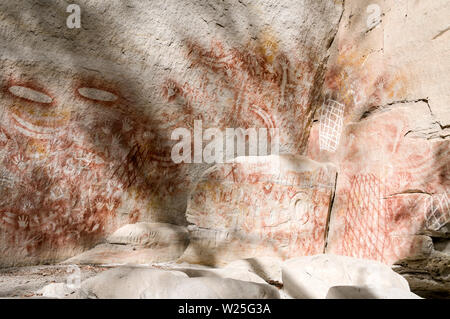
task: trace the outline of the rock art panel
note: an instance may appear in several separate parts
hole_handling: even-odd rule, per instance
[[[432,250],[431,239],[423,235],[430,231],[445,234],[448,221],[448,209],[446,199],[449,185],[448,154],[450,150],[448,141],[442,140],[430,141],[422,138],[410,137],[411,132],[419,130],[415,118],[419,117],[423,123],[430,119],[425,103],[415,103],[378,114],[357,123],[347,125],[344,142],[348,148],[339,153],[341,162],[335,200],[331,217],[328,251],[333,253],[378,260],[387,263],[393,263],[403,258],[430,254]]]
[[[155,121],[138,113],[116,86],[103,79],[67,72],[73,80],[61,81],[42,73],[36,76],[26,75],[38,71],[33,67],[15,64],[14,68],[22,69],[15,76],[2,82],[3,90],[1,97],[2,109],[0,125],[1,197],[0,217],[2,262],[8,264],[17,262],[23,263],[69,257],[94,244],[123,224],[130,223],[147,218],[172,219],[172,215],[160,216],[157,210],[166,203],[160,199],[174,192],[181,179],[174,183],[184,166],[169,162],[170,147],[161,136],[160,130],[155,129]],[[64,90],[62,95],[49,93]],[[154,216],[144,216],[151,211]],[[168,175],[175,178],[165,180]],[[39,83],[47,83],[46,87]],[[5,62],[6,67],[12,66]]]
[[[177,128],[186,128],[192,132],[194,120],[202,120],[204,128],[280,128],[280,152],[302,153],[307,145],[307,132],[316,108],[316,91],[320,90],[327,56],[326,47],[333,40],[342,10],[341,1],[326,2],[287,0],[281,4],[268,1],[217,2],[208,0],[206,5],[190,0],[182,6],[175,0],[152,3],[137,1],[125,7],[121,1],[79,2],[82,12],[81,28],[65,29],[66,7],[59,4],[20,0],[0,3],[0,264],[31,263],[63,260],[93,247],[123,225],[140,222],[186,224],[185,212],[189,193],[196,180],[209,165],[174,164],[170,156],[172,147],[171,132]]]
[[[449,190],[449,133],[446,125],[449,97],[448,92],[441,89],[441,80],[436,80],[437,69],[446,69],[449,64],[439,58],[444,50],[442,42],[433,40],[432,34],[450,8],[445,2],[438,1],[428,5],[418,3],[407,7],[406,2],[384,1],[378,4],[382,18],[375,24],[370,23],[369,2],[346,1],[340,27],[332,47],[322,92],[322,109],[316,113],[310,133],[307,154],[314,160],[334,163],[338,168],[338,177],[330,224],[330,231],[327,242],[327,252],[376,260],[391,264],[405,258],[425,258],[434,254],[433,245],[435,238],[445,240],[448,236],[448,210],[445,199]],[[342,122],[334,121],[329,125],[324,115],[330,109],[330,100],[343,105]],[[335,148],[325,143],[325,137],[338,136],[339,129],[341,133]],[[432,15],[435,22],[427,22],[424,27],[423,11]],[[422,51],[416,50],[418,43],[433,49]],[[404,31],[399,31],[399,23]]]
[[[272,156],[263,157],[240,157],[229,163],[219,164],[206,171],[192,192],[187,211],[187,218],[190,223],[191,242],[182,258],[183,261],[194,263],[221,264],[237,259],[266,256],[285,258],[322,253],[324,249],[327,221],[336,175],[335,168],[331,165],[317,163],[301,156],[288,155]]]
[[[274,129],[280,129],[280,144],[282,152],[293,153],[301,153],[306,144],[304,131],[309,126],[313,111],[310,88],[306,86],[320,85],[318,81],[320,61],[296,59],[294,52],[265,51],[264,47],[272,42],[265,42],[260,46],[251,45],[243,51],[237,48],[227,48],[222,42],[214,41],[208,49],[196,43],[188,42],[189,53],[187,59],[192,61],[191,67],[199,78],[192,82],[179,83],[174,79],[168,79],[162,89],[163,95],[170,105],[180,105],[182,109],[181,121],[179,113],[166,115],[169,121],[190,129],[195,119],[203,120],[204,126],[217,127],[221,129],[229,127],[254,128],[265,128],[270,132]],[[223,107],[211,107],[208,112],[204,112],[204,105],[219,105]]]

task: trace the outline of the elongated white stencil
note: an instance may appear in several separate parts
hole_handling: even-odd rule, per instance
[[[333,100],[329,100],[322,105],[320,116],[319,138],[319,142],[320,150],[325,150],[330,152],[334,152],[338,147],[343,126],[344,105]]]
[[[430,198],[425,212],[426,226],[428,229],[437,231],[449,222],[450,222],[450,202],[448,198],[447,193],[441,194],[436,194],[431,197]]]

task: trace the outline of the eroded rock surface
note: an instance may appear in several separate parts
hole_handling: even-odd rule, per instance
[[[131,224],[125,225],[106,238],[107,243],[101,244],[63,262],[67,264],[146,264],[157,262],[173,261],[178,259],[182,255],[189,243],[189,238],[188,233],[185,227],[173,225],[165,223],[142,223]]]
[[[48,285],[37,291],[37,295],[42,295],[42,297],[51,298],[56,298],[60,299],[65,298],[74,293],[75,293],[76,289],[67,285],[66,283],[53,283]]]
[[[240,157],[229,163],[219,164],[206,171],[191,194],[187,210],[187,218],[190,223],[190,243],[181,260],[192,263],[221,264],[237,259],[266,256],[278,257],[284,259],[298,256],[322,253],[324,249],[327,220],[336,177],[335,168],[331,165],[317,163],[301,156],[274,155],[265,157]]]
[[[436,251],[426,258],[418,259],[408,259],[400,261],[394,266],[394,270],[407,279],[412,291],[424,298],[450,298],[450,258],[448,253],[446,254]]]
[[[401,289],[407,292],[410,291],[408,283],[405,278],[391,270],[391,268],[379,262],[329,254],[300,257],[285,261],[282,267],[283,289],[287,294],[294,298],[307,299],[322,299],[326,297],[330,288],[336,286],[355,286],[380,288],[381,290],[393,288]]]
[[[446,0],[422,1],[315,1],[311,0],[261,1],[145,1],[78,1],[82,9],[81,29],[69,29],[65,27],[66,3],[18,0],[0,3],[0,266],[57,262],[75,256],[71,263],[143,263],[175,260],[183,254],[182,261],[223,265],[237,259],[270,256],[283,259],[325,252],[379,261],[395,267],[421,296],[449,296],[448,275],[450,227],[450,58],[448,48],[450,3]],[[194,120],[201,121],[204,128],[260,128],[280,130],[280,151],[284,160],[274,166],[273,157],[263,157],[257,162],[248,157],[212,167],[205,163],[173,163],[171,133],[178,127],[193,133]],[[173,226],[156,232],[138,222],[189,225],[191,242],[186,252],[187,234]],[[248,268],[248,272],[277,282],[278,274]]]
[[[265,1],[185,1],[181,4],[178,0],[132,1],[77,1],[81,8],[81,29],[66,28],[67,4],[62,1],[17,0],[0,2],[0,164],[0,264],[51,262],[68,258],[94,246],[123,225],[142,221],[186,224],[185,213],[188,195],[196,180],[209,165],[203,164],[174,164],[170,151],[176,142],[170,138],[175,128],[184,128],[193,133],[194,120],[201,120],[204,128],[280,128],[280,151],[300,154],[306,147],[309,127],[316,108],[315,100],[323,79],[328,46],[334,38],[342,11],[341,1],[288,0],[281,2]]]
[[[255,257],[253,258],[243,259],[234,261],[229,263],[225,266],[225,269],[240,269],[249,271],[256,274],[267,282],[274,285],[282,286],[282,273],[281,269],[282,261],[280,258],[272,257]]]
[[[310,136],[308,154],[313,160],[335,163],[338,167],[338,179],[331,217],[326,252],[376,260],[386,263],[414,264],[415,271],[404,269],[411,283],[417,278],[416,284],[423,282],[423,287],[439,287],[436,292],[442,296],[443,281],[432,278],[446,278],[446,273],[429,272],[428,263],[434,264],[434,251],[442,248],[432,245],[449,239],[450,205],[450,143],[449,138],[450,94],[444,83],[449,83],[450,56],[443,54],[448,46],[448,26],[445,18],[450,12],[450,5],[447,1],[423,2],[410,5],[403,1],[389,1],[378,2],[345,0],[345,8],[337,35],[330,52],[323,91],[322,107],[316,114]],[[438,258],[442,260],[450,257],[448,253]],[[446,284],[448,297],[450,290]]]
[[[397,288],[383,288],[385,289],[370,287],[346,286],[336,286],[331,288],[330,288],[327,294],[326,299],[422,299],[414,293]]]
[[[141,222],[139,223],[126,225],[115,231],[114,233],[107,237],[107,242],[111,244],[136,245],[147,247],[163,246],[178,245],[185,246],[189,241],[188,233],[185,227],[164,223],[149,223]]]
[[[167,299],[228,299],[232,298],[243,299],[251,298],[249,299],[279,298],[279,294],[276,288],[266,284],[259,284],[245,281],[215,277],[210,276],[189,278],[187,274],[179,271],[170,271],[158,269],[121,267],[103,273],[82,283],[81,289],[78,293],[78,298],[141,299],[154,299],[158,298]]]

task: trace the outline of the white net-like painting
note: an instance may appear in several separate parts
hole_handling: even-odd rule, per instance
[[[332,152],[336,151],[338,146],[343,126],[344,105],[333,100],[329,100],[322,105],[320,116],[319,142],[320,150],[324,150]]]

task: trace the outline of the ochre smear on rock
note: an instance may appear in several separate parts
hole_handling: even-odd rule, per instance
[[[4,98],[4,111],[0,127],[1,177],[1,207],[0,211],[1,249],[4,262],[10,262],[9,258],[26,262],[35,258],[46,260],[62,255],[70,255],[75,251],[92,245],[123,223],[138,221],[150,204],[148,198],[156,193],[168,197],[171,185],[177,184],[176,178],[166,179],[168,168],[163,160],[170,149],[159,139],[152,122],[148,118],[137,113],[121,95],[119,89],[99,79],[85,79],[75,76],[71,91],[66,93],[71,99],[51,95],[47,89],[32,82],[11,80],[6,84]],[[128,218],[118,218],[118,209],[126,210]]]
[[[205,126],[223,128],[227,127],[238,128],[246,128],[251,127],[272,129],[279,128],[281,136],[280,141],[285,150],[294,153],[301,153],[305,148],[307,135],[305,131],[310,124],[310,119],[313,113],[311,105],[311,89],[316,83],[318,74],[317,61],[301,61],[294,58],[289,59],[287,54],[278,51],[275,40],[267,40],[260,45],[249,45],[247,49],[227,48],[221,42],[213,41],[210,48],[204,48],[199,44],[192,41],[187,41],[188,52],[187,59],[191,62],[190,67],[197,78],[195,83],[184,82],[180,83],[175,79],[168,79],[162,91],[168,102],[181,106],[181,117],[185,126],[189,128],[195,118],[202,120]],[[166,114],[170,121],[176,122],[180,117],[179,113]]]
[[[295,54],[281,52],[273,38],[260,45],[232,48],[214,40],[208,49],[193,41],[186,41],[188,50],[186,57],[191,65],[186,81],[168,78],[160,92],[166,103],[166,109],[150,117],[134,104],[140,97],[134,96],[127,86],[111,80],[68,72],[60,68],[48,73],[37,65],[20,65],[21,69],[11,80],[3,82],[2,107],[4,111],[0,122],[1,198],[0,218],[2,259],[4,263],[42,261],[69,256],[98,242],[107,234],[126,223],[144,220],[183,223],[188,193],[198,175],[196,165],[174,164],[170,157],[171,148],[175,142],[170,140],[171,131],[180,126],[192,130],[194,119],[202,119],[204,127],[233,128],[280,128],[281,151],[299,153],[305,148],[307,135],[305,131],[312,119],[311,89],[318,80],[320,71],[315,60],[303,61],[295,58]],[[55,80],[55,73],[65,74],[64,79]],[[33,78],[26,74],[37,74]]]
[[[326,73],[324,91],[331,101],[322,108],[338,103],[346,108],[342,118],[322,119],[313,127],[310,137],[308,153],[313,159],[333,162],[339,165],[339,175],[330,224],[330,231],[327,252],[378,260],[389,264],[406,257],[427,253],[431,239],[422,235],[428,231],[444,226],[450,219],[437,208],[435,218],[432,213],[432,198],[445,195],[449,190],[449,141],[422,133],[428,130],[436,130],[426,100],[408,101],[408,82],[400,69],[393,74],[384,70],[385,61],[368,63],[367,58],[352,45],[343,45],[336,60]],[[320,142],[329,136],[336,137],[333,141],[338,141],[333,148],[323,148]]]
[[[193,225],[190,245],[182,259],[187,262],[196,263],[219,264],[250,256],[274,256],[285,259],[297,256],[323,253],[324,246],[327,216],[336,175],[333,167],[319,164],[298,156],[270,156],[261,158],[253,163],[249,158],[241,158],[232,163],[221,164],[206,172],[192,192],[187,211],[187,218]]]

